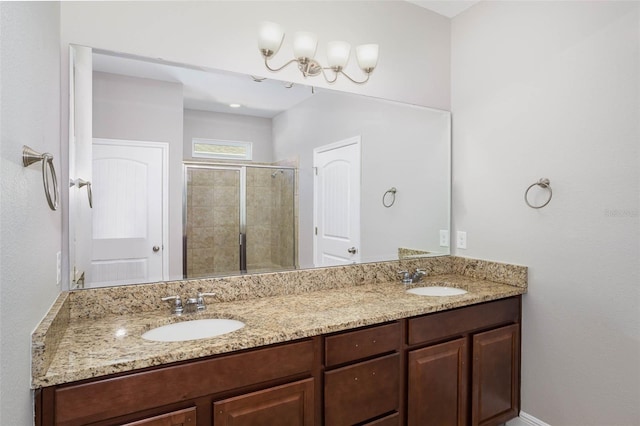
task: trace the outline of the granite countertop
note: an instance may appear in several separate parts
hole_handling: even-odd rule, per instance
[[[405,293],[408,287],[399,282],[365,282],[360,285],[309,291],[298,293],[229,301],[210,301],[205,312],[178,317],[170,314],[168,305],[152,311],[123,314],[109,314],[94,318],[66,318],[53,349],[49,349],[46,365],[41,366],[35,358],[32,387],[37,388],[202,357],[329,333],[523,294],[527,291],[526,285],[516,286],[459,274],[443,274],[424,277],[424,281],[410,286],[444,285],[466,289],[468,293],[457,296],[436,297],[420,296]],[[195,319],[220,317],[240,320],[247,324],[242,329],[214,338],[177,342],[155,342],[142,339],[141,335],[150,329],[173,322]],[[34,335],[34,345],[44,347],[45,333]],[[43,356],[46,351],[42,349],[40,355],[34,352],[34,357]]]

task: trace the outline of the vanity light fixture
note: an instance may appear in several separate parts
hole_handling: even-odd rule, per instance
[[[343,71],[349,59],[351,48],[349,43],[342,41],[332,41],[327,44],[327,54],[328,66],[324,67],[314,59],[317,47],[317,36],[309,32],[295,32],[293,40],[293,50],[294,58],[278,68],[271,68],[268,62],[279,50],[284,39],[284,31],[280,25],[270,22],[262,22],[259,29],[258,46],[264,58],[266,68],[275,72],[279,71],[293,63],[297,64],[304,77],[322,75],[328,83],[334,83],[340,73],[354,83],[359,84],[366,83],[377,64],[379,47],[376,43],[356,46],[356,58],[360,67],[366,75],[365,79],[361,81],[355,80]],[[327,76],[326,69],[333,72],[333,78]]]

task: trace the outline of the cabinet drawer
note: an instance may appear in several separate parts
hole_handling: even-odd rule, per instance
[[[325,424],[333,426],[342,425],[352,425],[399,409],[399,386],[400,354],[392,354],[386,356],[344,367],[325,373]]]
[[[55,425],[80,425],[191,399],[298,374],[309,373],[313,370],[314,358],[313,341],[307,340],[251,351],[147,371],[77,385],[63,386],[55,389]]]
[[[520,322],[520,302],[519,298],[510,298],[486,303],[428,315],[408,320],[408,345],[430,342],[464,334],[474,331],[510,323]]]
[[[397,321],[389,324],[348,332],[330,336],[325,339],[325,365],[329,367],[357,360],[398,350],[401,342],[400,333],[400,325]]]

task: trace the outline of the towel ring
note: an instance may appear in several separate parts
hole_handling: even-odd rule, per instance
[[[70,187],[76,186],[77,184],[78,188],[87,187],[87,191],[89,207],[92,208],[92,185],[90,181],[86,181],[80,178],[76,179],[78,180],[70,180]]]
[[[392,187],[383,194],[382,201],[383,206],[387,208],[392,207],[395,202],[396,195],[397,189],[394,187]],[[387,204],[386,199],[388,194],[391,194],[391,202]]]
[[[530,207],[534,209],[539,209],[546,206],[550,202],[552,198],[552,190],[550,186],[550,181],[546,178],[541,178],[536,182],[530,185],[525,192],[524,197],[526,204]],[[548,198],[542,205],[535,206],[530,203],[528,199],[528,194],[532,187],[536,186],[536,185],[549,191]]]
[[[49,153],[40,153],[25,145],[23,147],[23,166],[27,167],[32,164],[38,162],[42,162],[42,176],[45,195],[50,209],[54,211],[58,209],[58,187],[57,178],[53,161],[54,157]],[[49,174],[52,178],[50,183]]]

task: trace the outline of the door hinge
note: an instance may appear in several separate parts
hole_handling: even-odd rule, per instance
[[[318,235],[318,229],[319,228],[315,227],[315,235]]]
[[[313,167],[314,171],[314,173],[317,177],[318,173],[318,167]]]

